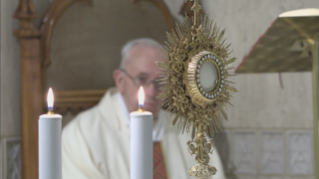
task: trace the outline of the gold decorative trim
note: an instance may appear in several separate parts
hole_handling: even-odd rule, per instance
[[[189,80],[186,82],[188,90],[190,94],[192,101],[193,102],[205,108],[207,104],[211,104],[217,101],[217,100],[223,92],[225,89],[224,71],[224,67],[223,60],[219,60],[222,58],[218,58],[214,53],[206,51],[202,51],[193,57],[188,65],[187,76],[185,79]],[[199,74],[202,67],[207,62],[213,63],[217,71],[217,75],[218,79],[213,83],[217,84],[212,89],[208,90],[207,90],[201,86],[200,79],[200,74]]]
[[[170,172],[168,166],[167,158],[165,150],[164,151],[163,141],[160,141],[160,145],[162,152],[165,164],[165,167],[167,175],[167,179],[170,179]]]

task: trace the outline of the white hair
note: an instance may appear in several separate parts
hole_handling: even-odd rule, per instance
[[[158,42],[152,39],[148,38],[141,38],[139,39],[135,39],[130,41],[124,45],[121,51],[121,61],[120,68],[124,68],[129,59],[129,55],[132,49],[136,47],[151,47],[163,50],[163,46]]]

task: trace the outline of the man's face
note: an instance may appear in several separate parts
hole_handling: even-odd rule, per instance
[[[145,100],[144,109],[153,113],[154,117],[158,117],[158,114],[161,108],[161,100],[157,99],[157,96],[159,93],[158,85],[155,85],[154,80],[158,80],[160,70],[156,62],[162,61],[163,52],[159,49],[151,47],[134,47],[129,54],[129,59],[126,64],[124,68],[125,72],[120,72],[122,77],[121,82],[117,83],[117,87],[119,91],[122,95],[127,106],[130,112],[138,110],[138,97],[137,97],[140,84],[144,84]]]

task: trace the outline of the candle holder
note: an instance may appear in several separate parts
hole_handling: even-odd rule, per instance
[[[209,156],[213,151],[213,140],[214,132],[221,130],[221,123],[223,119],[227,121],[226,109],[231,105],[230,101],[232,94],[237,91],[229,77],[234,76],[230,71],[234,68],[230,66],[237,58],[230,58],[230,44],[225,43],[224,34],[226,30],[221,30],[213,21],[209,20],[208,15],[202,16],[200,13],[201,7],[198,0],[193,0],[194,4],[191,9],[194,13],[194,17],[185,16],[185,21],[181,24],[176,24],[176,29],[167,35],[168,40],[164,48],[166,52],[166,61],[157,63],[163,71],[161,75],[162,92],[159,96],[163,101],[163,106],[175,116],[172,122],[172,126],[176,126],[182,130],[182,133],[191,131],[192,140],[187,143],[190,154],[195,155],[196,165],[189,169],[189,174],[197,178],[207,178],[215,174],[218,170],[214,167],[209,165]]]

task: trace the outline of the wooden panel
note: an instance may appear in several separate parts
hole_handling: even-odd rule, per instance
[[[54,0],[50,6],[49,7],[43,19],[43,23],[41,27],[41,35],[42,33],[41,39],[43,56],[44,58],[42,63],[46,68],[50,63],[50,57],[51,39],[53,30],[55,26],[61,15],[67,8],[75,3],[84,3],[88,5],[90,5],[92,1],[90,0]]]
[[[105,94],[106,90],[81,90],[79,91],[59,91],[55,92],[55,107],[54,107],[56,112],[63,115],[64,114],[69,111],[73,112],[72,113],[72,114],[76,114],[82,111],[92,107],[98,103],[103,96]]]
[[[40,32],[33,26],[33,22],[38,16],[33,6],[32,1],[24,0],[20,0],[19,4],[14,16],[20,20],[20,27],[14,31],[14,35],[18,37],[20,44],[21,81],[21,137],[22,173],[22,179],[34,179],[38,178],[38,118],[42,111],[42,74],[41,59],[40,36]]]
[[[41,80],[42,74],[41,66],[40,47],[40,39],[24,39],[20,39],[21,70],[21,114],[22,154],[22,178],[30,179],[38,177],[38,119],[42,112],[42,94],[42,85]]]

